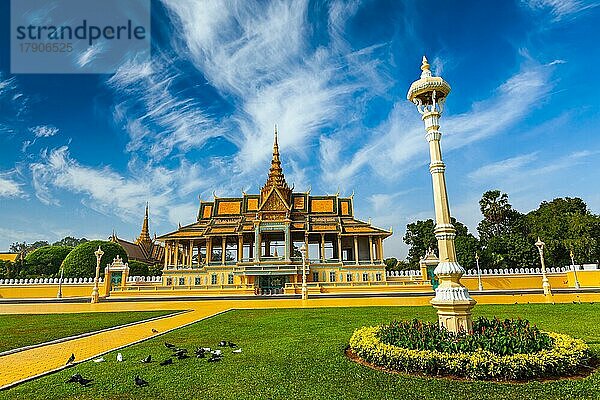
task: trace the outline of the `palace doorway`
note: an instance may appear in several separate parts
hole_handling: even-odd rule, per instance
[[[258,284],[257,295],[276,295],[284,293],[284,288],[286,283],[289,283],[289,276],[281,275],[274,276],[258,276],[256,277]]]

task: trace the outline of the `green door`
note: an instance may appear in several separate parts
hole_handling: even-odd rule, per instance
[[[285,283],[289,282],[289,276],[259,276],[258,278],[259,288],[259,294],[264,295],[268,295],[283,294],[284,290]]]
[[[122,279],[122,272],[120,272],[115,274],[116,273],[111,274],[111,288],[114,287],[118,287],[121,285]]]

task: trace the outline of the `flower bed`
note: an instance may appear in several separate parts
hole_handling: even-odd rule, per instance
[[[503,356],[518,353],[532,353],[552,348],[552,341],[549,335],[540,331],[535,325],[531,325],[527,320],[515,319],[500,320],[496,318],[489,320],[483,317],[478,317],[473,323],[473,329],[468,335],[466,332],[454,333],[445,329],[441,329],[437,323],[425,322],[415,319],[411,321],[395,321],[387,325],[381,326],[378,335],[382,342],[404,348],[416,350],[434,350],[446,353],[471,352],[481,349]]]
[[[401,347],[383,341],[382,336],[389,340],[388,326],[364,327],[356,330],[350,340],[350,348],[358,356],[365,361],[380,367],[400,372],[433,375],[449,375],[473,379],[492,380],[519,380],[566,376],[576,374],[591,361],[591,354],[587,345],[581,340],[573,338],[567,335],[550,332],[546,334],[550,339],[548,348],[533,352],[512,352],[512,354],[500,355],[492,351],[478,348],[473,351],[450,351],[426,350]]]

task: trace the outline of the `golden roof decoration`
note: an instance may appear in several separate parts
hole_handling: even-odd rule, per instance
[[[261,191],[261,202],[265,202],[269,193],[272,188],[277,188],[287,205],[290,203],[292,190],[288,185],[285,179],[281,165],[278,142],[278,136],[277,127],[275,126],[274,138],[273,153],[268,177],[266,182]]]

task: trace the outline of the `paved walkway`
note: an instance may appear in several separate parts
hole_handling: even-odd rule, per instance
[[[62,368],[71,353],[75,354],[77,362],[85,361],[116,349],[130,345],[232,309],[306,308],[331,307],[406,306],[429,305],[429,297],[398,298],[394,297],[378,297],[376,298],[337,298],[300,300],[296,299],[232,300],[190,301],[133,302],[88,304],[75,303],[17,304],[3,304],[0,308],[0,314],[38,314],[98,312],[168,310],[189,310],[191,311],[147,322],[143,322],[58,343],[41,346],[0,357],[0,389]],[[474,296],[480,303],[515,304],[515,296]],[[544,295],[523,295],[517,298],[519,303],[530,302],[544,302]],[[600,294],[587,294],[576,297],[582,301],[600,301]],[[570,302],[576,298],[572,295],[563,294],[552,297],[558,302]],[[152,329],[159,330],[158,334],[153,333]]]

